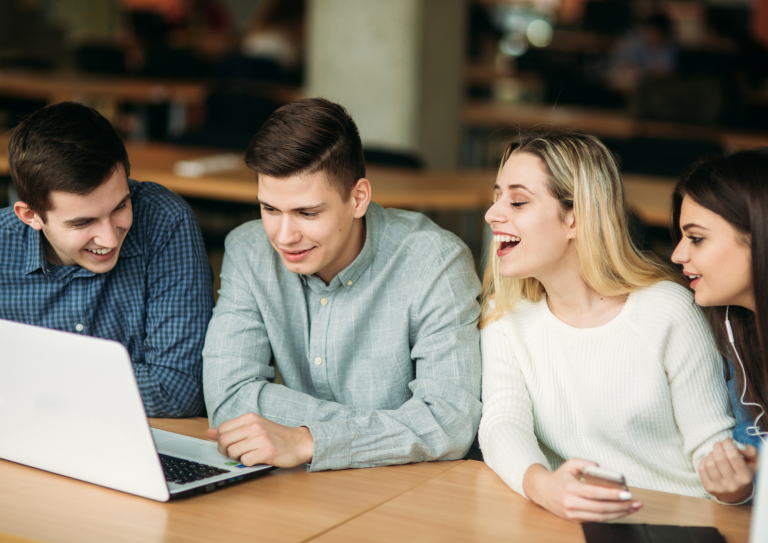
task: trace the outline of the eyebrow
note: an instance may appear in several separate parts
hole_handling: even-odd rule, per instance
[[[530,194],[533,195],[535,194],[529,189],[525,186],[521,184],[512,184],[507,186],[507,188],[511,190],[516,189],[520,189],[524,190]],[[501,190],[498,184],[494,185],[494,190]]]
[[[692,228],[699,228],[704,230],[708,230],[708,229],[700,225],[693,223],[689,223],[685,225],[680,228],[684,231],[686,231]]]
[[[96,219],[92,217],[79,217],[65,221],[63,224],[67,226],[71,226],[88,222]],[[129,193],[122,199],[114,209],[113,212],[123,205],[131,198],[131,194]]]
[[[322,202],[317,204],[311,205],[307,205],[292,209],[291,211],[298,211],[298,212],[316,209],[326,206],[326,203]],[[262,200],[257,197],[257,203],[262,205],[279,211],[280,209]]]

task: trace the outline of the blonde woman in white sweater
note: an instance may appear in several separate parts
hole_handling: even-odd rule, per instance
[[[580,522],[618,519],[643,507],[628,492],[585,484],[579,478],[585,466],[596,465],[624,473],[630,486],[701,497],[707,496],[697,474],[698,462],[712,450],[713,444],[729,436],[734,425],[721,363],[709,327],[675,269],[637,250],[628,235],[626,206],[620,177],[612,156],[596,137],[580,134],[530,135],[518,137],[506,150],[495,188],[495,202],[485,216],[494,234],[493,250],[484,279],[484,309],[481,334],[483,361],[483,414],[478,435],[486,463],[515,491],[561,517]]]

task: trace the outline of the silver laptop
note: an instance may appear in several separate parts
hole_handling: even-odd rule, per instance
[[[765,454],[768,454],[768,446],[764,443],[761,449],[761,466],[758,471],[757,488],[752,511],[750,535],[750,543],[763,543],[768,542],[768,467],[766,467],[766,461]]]
[[[272,466],[262,465],[246,467],[218,453],[215,443],[150,428],[127,351],[121,343],[0,320],[0,412],[3,422],[3,437],[0,441],[0,458],[118,490],[161,501],[216,489],[273,470]]]

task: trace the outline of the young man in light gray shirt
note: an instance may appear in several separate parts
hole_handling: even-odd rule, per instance
[[[219,300],[209,326],[204,351],[204,390],[211,426],[208,436],[219,441],[219,451],[248,465],[265,463],[287,468],[308,462],[311,471],[365,467],[464,457],[475,437],[481,413],[480,392],[481,365],[477,325],[480,287],[469,250],[456,236],[436,226],[421,214],[383,208],[371,202],[371,186],[366,177],[360,136],[353,120],[341,106],[322,99],[304,99],[275,111],[249,144],[245,162],[257,174],[262,219],[239,226],[227,237]],[[273,383],[278,369],[284,384]]]

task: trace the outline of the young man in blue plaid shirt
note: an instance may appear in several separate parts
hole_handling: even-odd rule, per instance
[[[366,178],[360,135],[352,119],[342,107],[322,99],[303,99],[276,111],[250,142],[245,163],[257,174],[262,219],[241,225],[227,237],[220,295],[208,332],[204,352],[204,389],[212,428],[207,435],[219,441],[219,451],[248,465],[263,462],[286,468],[310,461],[310,471],[363,467],[463,457],[474,440],[480,417],[480,355],[478,326],[480,286],[470,252],[460,240],[417,213],[382,208],[371,201],[371,185]],[[274,383],[278,368],[284,384]]]
[[[129,180],[130,167],[125,147],[110,123],[94,110],[75,103],[65,102],[36,111],[15,129],[8,147],[11,175],[20,201],[0,211],[0,318],[118,341],[128,349],[148,416],[179,417],[199,414],[203,408],[201,384],[202,345],[212,308],[212,276],[198,224],[189,206],[180,198],[158,184]]]

